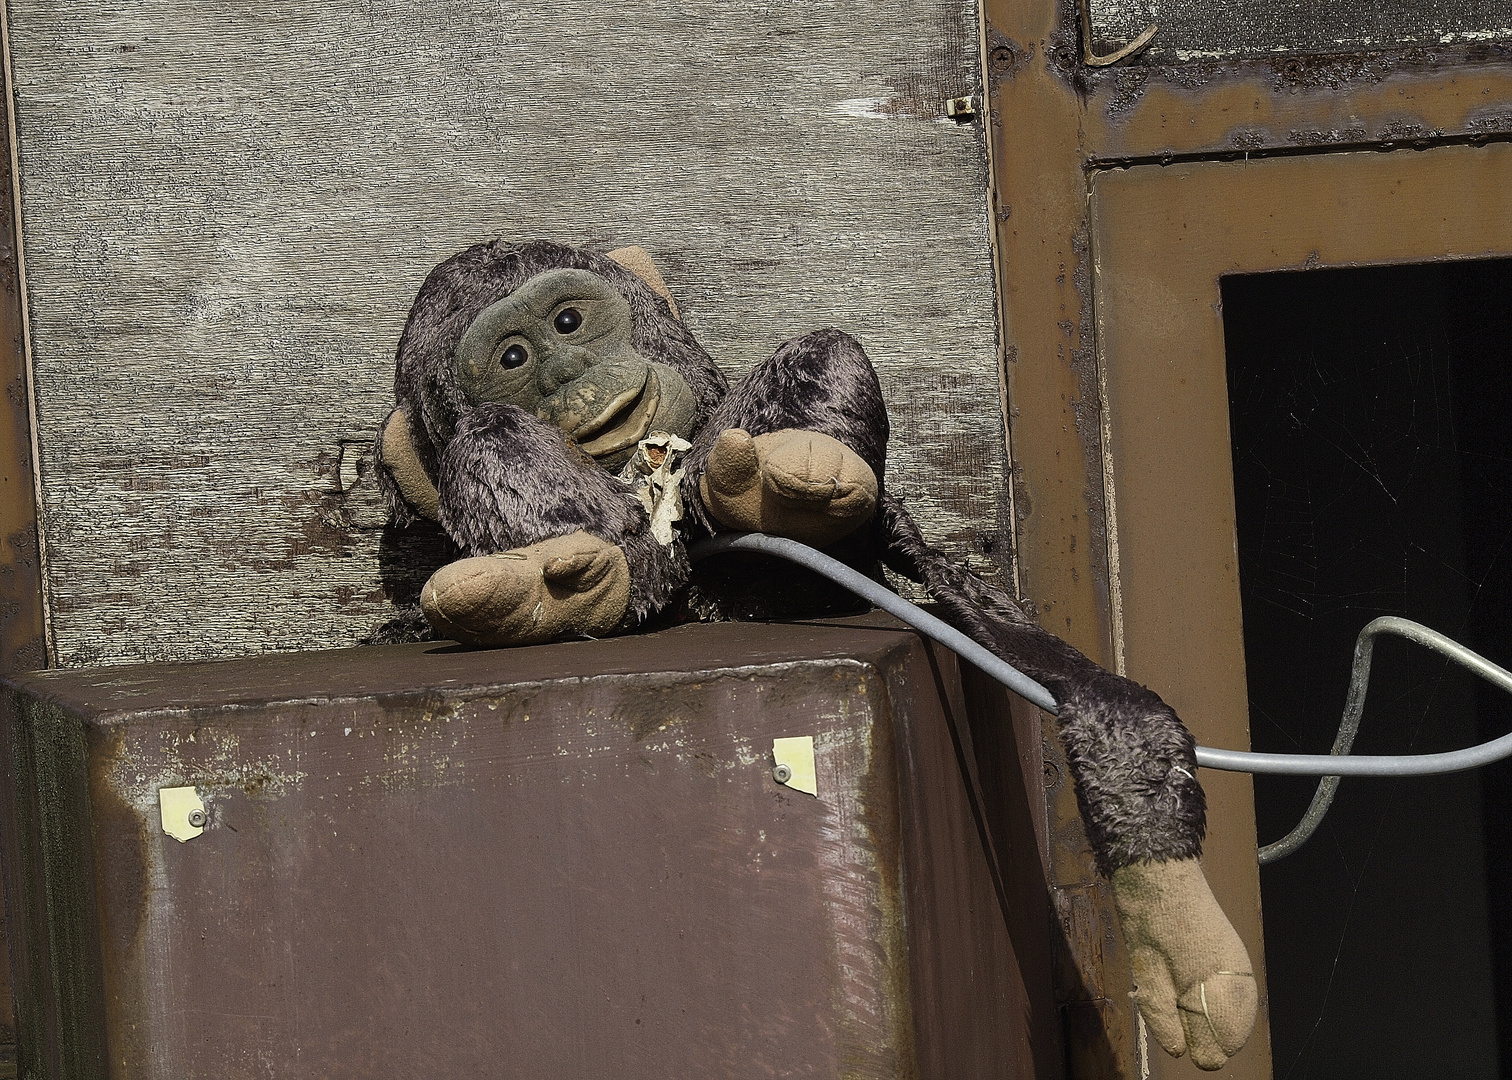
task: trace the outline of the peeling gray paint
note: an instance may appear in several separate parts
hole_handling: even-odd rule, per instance
[[[351,485],[341,443],[371,429],[391,405],[392,355],[409,302],[430,266],[475,240],[494,235],[651,249],[699,340],[735,375],[796,333],[831,324],[855,333],[876,361],[895,421],[889,480],[937,539],[962,558],[998,532],[1004,459],[983,127],[944,119],[945,99],[979,91],[977,15],[971,3],[678,5],[473,0],[212,5],[14,0],[9,6],[53,624],[61,664],[189,658],[352,643],[392,612],[377,570],[379,531],[352,527],[330,495]]]

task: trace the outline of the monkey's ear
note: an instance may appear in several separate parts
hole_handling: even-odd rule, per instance
[[[434,522],[439,520],[438,495],[434,480],[428,473],[414,446],[408,422],[402,409],[396,408],[385,421],[379,438],[380,466],[386,471],[406,503],[419,515]]]
[[[632,272],[645,281],[655,293],[667,301],[675,318],[681,318],[675,301],[655,265],[649,252],[639,246],[628,246],[607,252],[605,256]]]

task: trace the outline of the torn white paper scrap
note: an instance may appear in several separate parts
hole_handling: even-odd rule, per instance
[[[685,470],[674,468],[691,445],[687,440],[663,431],[654,431],[638,444],[638,449],[618,475],[621,480],[630,484],[638,484],[638,496],[649,517],[652,535],[662,546],[671,546],[674,538],[674,524],[683,518],[684,510],[680,486]]]
[[[813,736],[774,739],[772,751],[775,765],[780,766],[786,765],[790,771],[788,779],[782,782],[787,786],[817,796],[816,774]]]
[[[201,835],[203,831],[202,825],[193,824],[196,820],[202,823],[205,819],[203,802],[194,786],[161,788],[159,792],[161,824],[164,832],[182,843]]]

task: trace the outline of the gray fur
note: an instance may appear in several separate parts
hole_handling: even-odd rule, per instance
[[[481,404],[461,418],[441,456],[438,487],[441,524],[466,556],[483,555],[526,546],[581,529],[623,549],[631,572],[630,614],[636,622],[662,609],[687,579],[689,566],[681,538],[665,548],[650,533],[649,520],[633,489],[604,470],[566,438],[561,430],[510,404]]]
[[[415,448],[428,474],[437,476],[440,456],[468,405],[456,381],[452,360],[461,338],[477,314],[543,271],[565,267],[593,271],[613,285],[630,304],[633,323],[632,344],[643,357],[672,366],[681,373],[699,402],[694,426],[702,427],[729,388],[726,378],[661,298],[639,277],[605,256],[555,243],[533,242],[520,245],[491,241],[474,245],[437,266],[422,284],[399,342],[395,382],[396,400],[415,432],[426,434]],[[378,469],[379,481],[395,525],[407,525],[415,519],[386,470]],[[382,460],[381,444],[376,455]]]

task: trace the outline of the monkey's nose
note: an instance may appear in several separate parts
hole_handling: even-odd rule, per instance
[[[540,382],[543,393],[549,394],[581,377],[593,363],[593,356],[590,351],[578,348],[556,348],[540,364]]]

